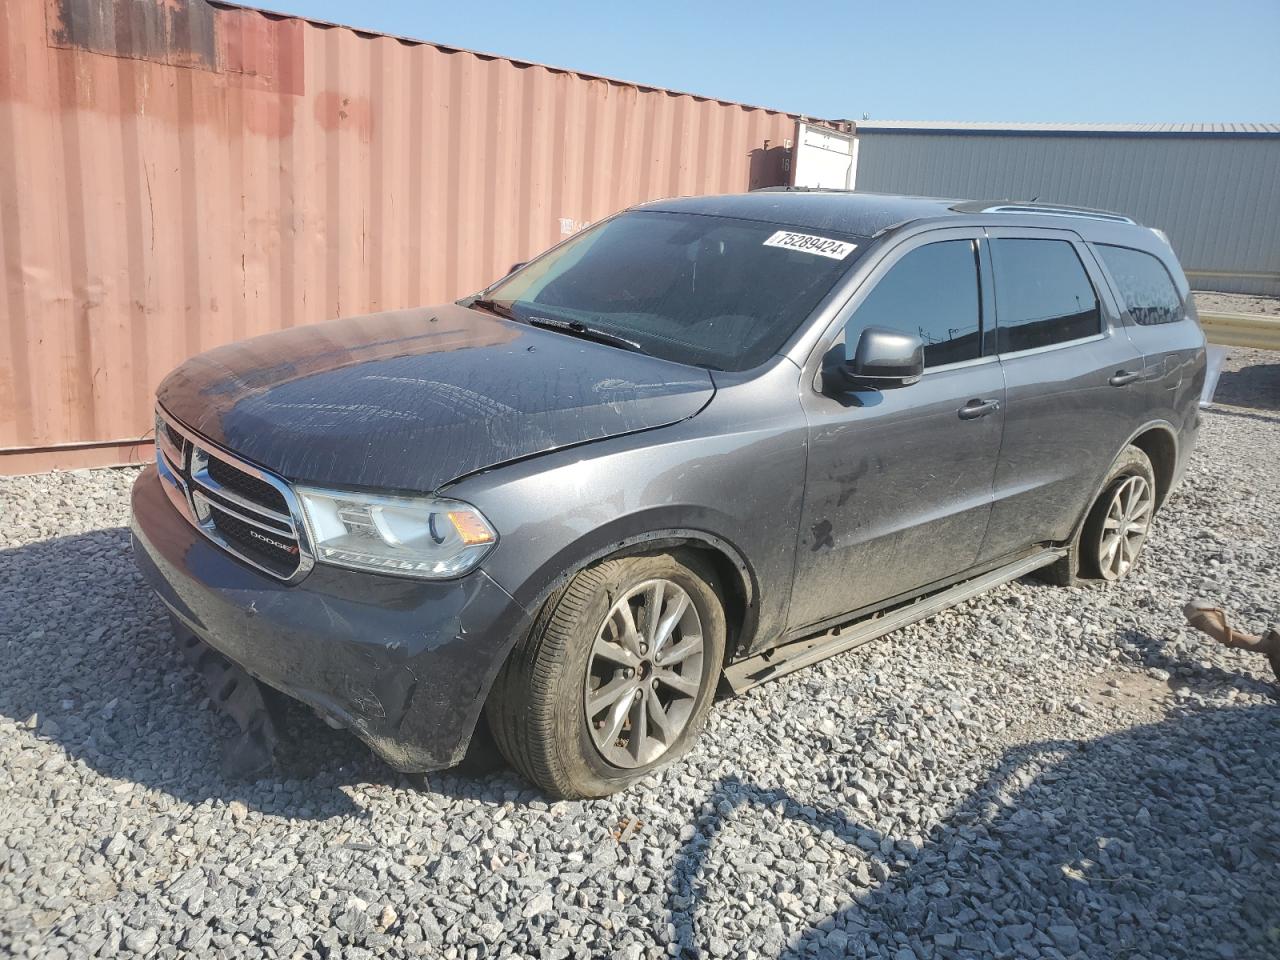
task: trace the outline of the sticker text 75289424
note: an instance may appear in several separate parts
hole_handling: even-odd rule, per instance
[[[784,248],[843,261],[856,247],[855,243],[811,235],[779,230],[763,242],[765,246]]]

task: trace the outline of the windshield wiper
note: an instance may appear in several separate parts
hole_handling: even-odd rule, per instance
[[[616,334],[592,328],[576,320],[568,320],[537,316],[529,316],[526,321],[531,325],[562,332],[601,343],[639,352],[645,352],[639,343]]]
[[[513,309],[509,304],[503,303],[487,298],[474,298],[466,305],[471,307],[489,312],[503,318],[512,320],[516,319]]]

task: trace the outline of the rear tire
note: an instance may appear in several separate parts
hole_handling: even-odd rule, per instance
[[[499,749],[516,770],[550,794],[564,798],[601,797],[621,790],[686,753],[705,725],[723,664],[726,631],[723,599],[713,570],[693,553],[640,555],[606,560],[584,569],[545,603],[529,633],[512,652],[496,680],[485,711]]]
[[[1147,454],[1136,446],[1127,446],[1111,467],[1101,493],[1091,506],[1065,557],[1040,571],[1041,579],[1058,586],[1074,586],[1089,581],[1112,581],[1122,579],[1132,571],[1146,542],[1157,505],[1154,469]]]
[[[1150,531],[1156,508],[1157,498],[1154,470],[1147,454],[1139,448],[1131,446],[1125,449],[1110,472],[1102,493],[1092,509],[1082,531],[1080,557],[1082,575],[1092,579],[1113,581],[1125,578],[1136,564]]]

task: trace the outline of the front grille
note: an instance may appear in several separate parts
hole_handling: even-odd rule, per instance
[[[260,564],[276,575],[286,579],[297,570],[299,549],[296,542],[281,535],[262,530],[216,507],[209,507],[212,524],[234,548],[235,552]]]
[[[216,456],[210,456],[208,460],[207,467],[209,475],[215,482],[241,497],[253,503],[259,504],[278,513],[288,513],[288,507],[283,496],[278,489],[269,483],[242,471]]]
[[[282,480],[214,446],[157,411],[157,458],[171,498],[179,509],[203,534],[241,561],[282,580],[297,580],[311,569],[313,560],[305,545],[300,507],[290,487]]]
[[[167,422],[160,420],[160,431],[176,449],[181,449],[185,441],[181,434],[178,433],[174,427]]]

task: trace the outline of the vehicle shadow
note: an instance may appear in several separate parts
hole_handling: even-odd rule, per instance
[[[193,805],[209,799],[237,800],[260,812],[315,821],[364,813],[343,787],[355,784],[393,784],[403,788],[422,787],[422,781],[393,772],[351,734],[332,729],[302,705],[280,695],[281,740],[276,771],[260,780],[244,781],[225,776],[221,768],[222,750],[239,732],[232,720],[212,707],[200,677],[182,657],[170,631],[167,613],[134,566],[127,527],[114,527],[0,550],[0,639],[5,643],[6,663],[0,673],[0,715],[25,726],[34,716],[33,734],[61,745],[72,761],[80,761],[104,777],[162,791]],[[481,798],[491,786],[515,786],[514,777],[483,754],[483,741],[464,767],[430,775],[429,789],[459,797]]]
[[[796,878],[794,861],[784,875],[742,876],[735,890],[714,889],[705,877],[725,877],[719,851],[742,850],[754,817],[777,816],[807,826],[831,866],[845,878],[860,869],[867,884],[843,884],[845,903],[827,917],[802,916],[766,952],[789,960],[809,957],[1200,957],[1273,958],[1280,955],[1280,822],[1274,807],[1280,786],[1280,709],[1267,705],[1190,712],[1092,741],[1047,740],[1009,751],[982,784],[929,833],[922,849],[896,842],[856,817],[731,777],[718,782],[704,806],[693,838],[680,848],[667,902],[683,957],[705,957],[725,918],[702,915],[734,901],[759,926],[769,903]]]
[[[1236,369],[1224,369],[1221,373],[1214,395],[1214,403],[1269,411],[1280,411],[1280,362],[1270,363],[1256,363]]]

